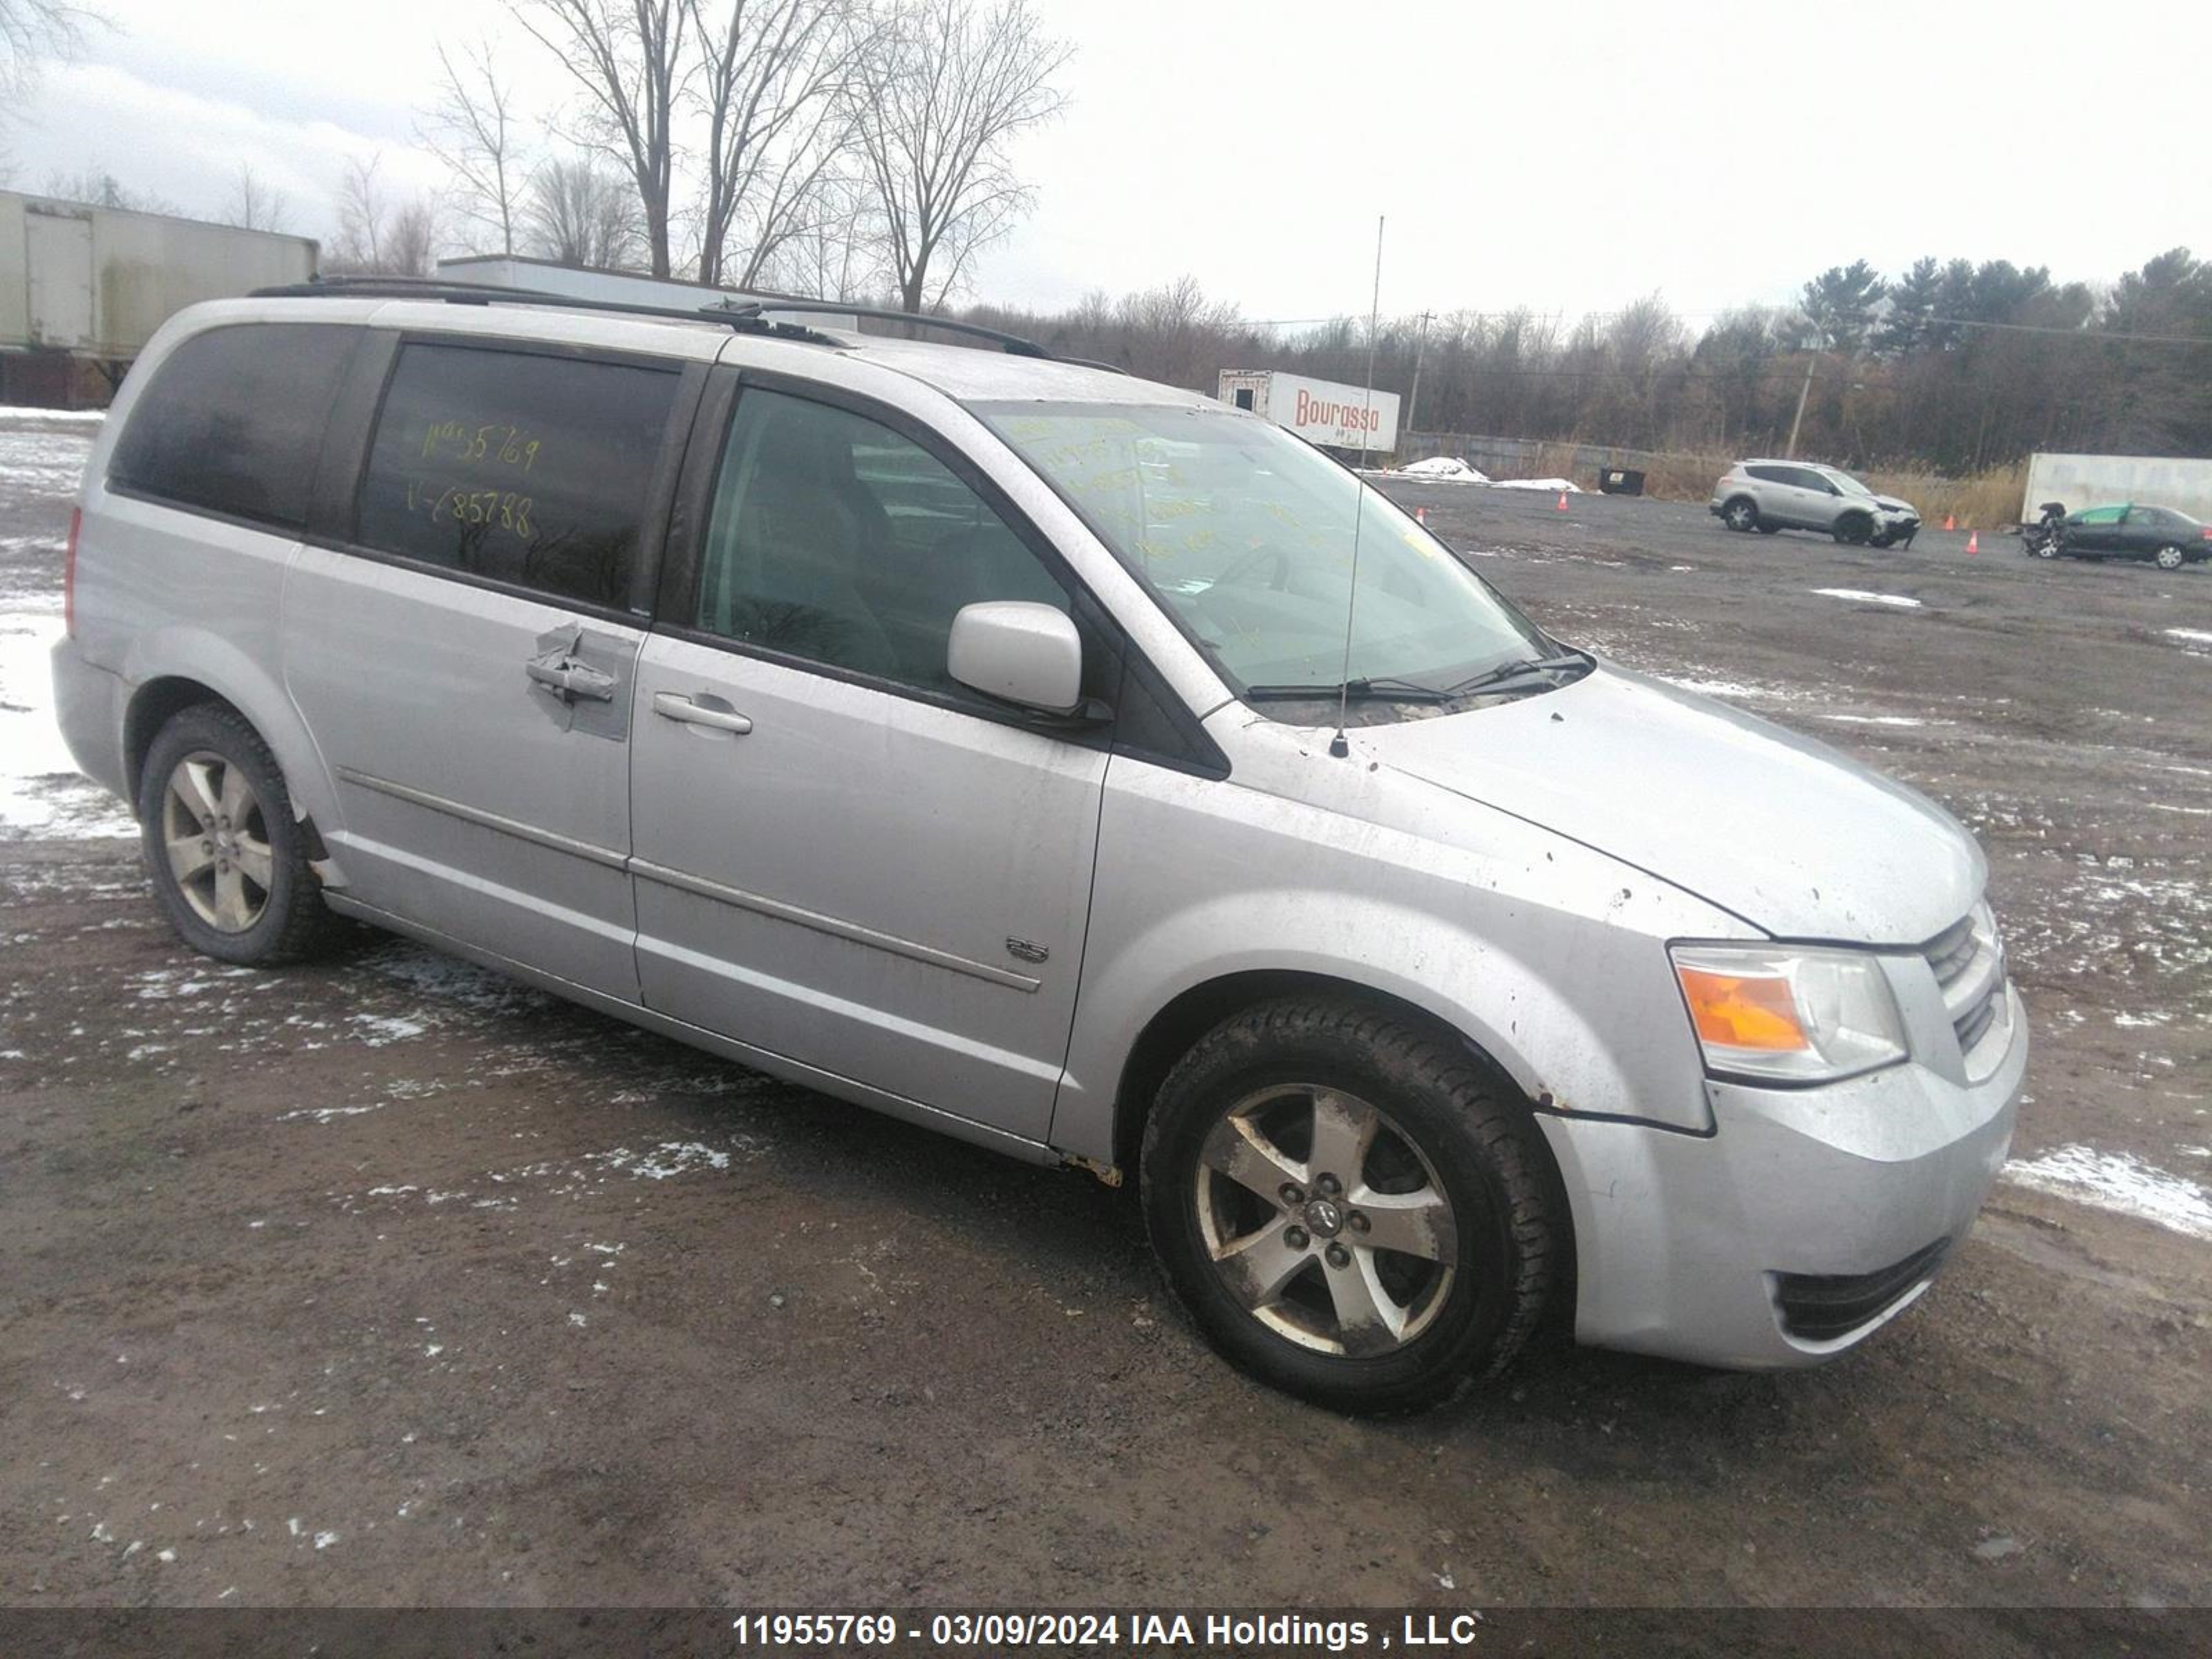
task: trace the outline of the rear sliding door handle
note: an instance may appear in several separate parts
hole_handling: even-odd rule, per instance
[[[652,699],[654,714],[672,720],[702,726],[740,735],[750,733],[753,725],[749,717],[733,711],[707,707],[693,702],[689,696],[670,692],[656,692]]]
[[[613,678],[581,661],[563,657],[557,659],[533,659],[524,665],[530,681],[550,690],[567,703],[579,700],[612,701],[618,683]]]

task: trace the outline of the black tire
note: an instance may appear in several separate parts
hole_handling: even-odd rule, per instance
[[[1170,1286],[1206,1336],[1232,1364],[1263,1382],[1332,1409],[1364,1415],[1411,1411],[1444,1399],[1474,1376],[1492,1376],[1509,1365],[1537,1328],[1552,1296],[1566,1225],[1545,1150],[1524,1103],[1461,1044],[1417,1023],[1353,1000],[1303,996],[1261,1004],[1218,1024],[1187,1054],[1164,1082],[1146,1131],[1140,1169],[1146,1229]],[[1281,1099],[1293,1114],[1299,1094],[1316,1091],[1371,1106],[1381,1126],[1354,1172],[1333,1190],[1344,1200],[1326,1244],[1298,1225],[1329,1206],[1260,1199],[1206,1158],[1208,1139],[1252,1101]],[[1378,1201],[1385,1193],[1440,1195],[1447,1204],[1450,1262],[1376,1247],[1337,1263],[1339,1247],[1383,1231],[1356,1208],[1361,1192]],[[1260,1218],[1222,1248],[1223,1258],[1240,1255],[1248,1239],[1309,1251],[1310,1259],[1257,1310],[1233,1291],[1206,1235],[1221,1230],[1214,1206],[1224,1194]],[[1376,1284],[1413,1284],[1402,1307],[1395,1287],[1384,1290],[1409,1335],[1369,1332],[1376,1352],[1353,1355],[1346,1327],[1330,1352],[1326,1331],[1285,1334],[1295,1322],[1339,1322],[1338,1286]],[[1315,1186],[1308,1200],[1332,1191],[1322,1170],[1293,1162]]]
[[[2160,547],[2154,555],[2154,562],[2160,569],[2170,572],[2179,570],[2187,561],[2189,556],[2186,550],[2178,544],[2168,544]]]
[[[1777,533],[1781,527],[1778,524],[1771,523],[1762,520],[1754,526],[1759,534],[1771,535]]]
[[[1724,523],[1730,530],[1743,532],[1765,528],[1755,502],[1750,497],[1740,496],[1732,499],[1724,505],[1722,516]]]
[[[1832,532],[1834,540],[1839,544],[1856,545],[1867,544],[1872,534],[1872,520],[1866,514],[1853,512],[1842,514],[1834,523]]]
[[[2032,546],[2031,550],[2035,557],[2045,560],[2054,560],[2059,556],[2062,550],[2057,538],[2048,538]]]
[[[305,842],[276,761],[252,725],[228,706],[209,702],[185,708],[171,718],[150,744],[143,769],[137,805],[144,855],[155,892],[172,927],[191,948],[220,960],[247,966],[273,966],[304,960],[325,948],[336,931],[336,920],[323,902],[319,880],[307,863]],[[234,856],[246,908],[239,927],[221,925],[219,888],[201,894],[197,875],[187,884],[169,854],[169,835],[191,810],[181,797],[171,803],[171,782],[188,761],[200,769],[202,776],[227,781],[234,768],[250,805],[234,826],[227,817],[200,844],[207,856],[222,856],[225,876]],[[249,850],[256,870],[267,868],[266,884],[246,875]]]

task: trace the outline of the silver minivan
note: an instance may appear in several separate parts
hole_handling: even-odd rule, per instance
[[[90,460],[70,547],[70,628],[54,658],[62,724],[84,771],[136,805],[156,900],[190,945],[234,963],[299,960],[343,916],[405,933],[748,1066],[1024,1158],[1134,1183],[1164,1273],[1197,1324],[1231,1360],[1282,1388],[1346,1410],[1406,1409],[1500,1369],[1547,1323],[1593,1344],[1734,1367],[1802,1366],[1847,1350],[1917,1298],[1966,1234],[2006,1153],[2028,1047],[1972,839],[1936,805],[1816,744],[1555,641],[1354,474],[1258,417],[1030,347],[934,346],[745,313],[650,314],[474,293],[329,289],[194,307],[166,326],[131,372]]]

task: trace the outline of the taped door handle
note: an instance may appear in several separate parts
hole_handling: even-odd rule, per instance
[[[565,701],[581,699],[612,701],[617,684],[614,678],[580,661],[537,659],[526,663],[526,672],[531,680],[554,691]]]
[[[695,724],[740,735],[750,733],[753,727],[750,718],[734,711],[702,706],[686,696],[670,692],[658,692],[653,695],[653,705],[655,714],[679,722]]]

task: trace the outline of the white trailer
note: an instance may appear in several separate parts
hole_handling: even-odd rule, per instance
[[[2212,523],[2212,459],[2139,457],[2039,453],[2032,455],[2021,510],[2022,522],[2031,521],[2045,501],[2060,501],[2069,512],[2099,505],[2125,503],[2166,507]]]
[[[1219,373],[1217,400],[1253,411],[1318,446],[1364,453],[1392,453],[1396,448],[1400,399],[1395,393],[1324,381],[1284,372],[1259,369],[1228,369]]]
[[[778,313],[773,307],[778,296],[624,271],[571,266],[519,256],[483,255],[447,258],[438,261],[437,276],[450,282],[515,288],[586,300],[661,307],[682,310],[758,301],[769,318],[859,331],[856,318],[836,313]]]
[[[318,246],[309,239],[0,191],[0,352],[57,353],[98,362],[115,374],[135,357],[153,333],[175,312],[202,300],[242,295],[258,288],[306,281],[316,272]]]

